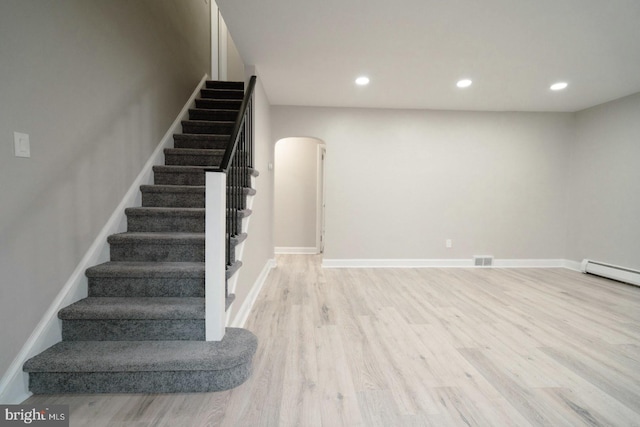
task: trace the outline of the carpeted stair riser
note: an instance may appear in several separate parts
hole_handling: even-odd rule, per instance
[[[205,186],[205,173],[204,168],[200,167],[161,166],[153,166],[154,176],[154,185],[178,185],[201,186]]]
[[[202,98],[197,98],[195,101],[196,108],[207,109],[218,109],[235,110],[239,111],[242,101],[240,100],[230,100],[232,99],[224,100],[218,100]]]
[[[127,230],[130,232],[168,232],[191,233],[204,233],[205,229],[205,208],[144,208],[128,208],[124,211],[127,216]]]
[[[209,89],[228,89],[244,91],[244,82],[226,81],[207,81],[204,86]]]
[[[154,185],[180,185],[201,186],[205,186],[205,167],[191,166],[170,166],[153,166],[154,176]],[[251,169],[245,169],[242,172],[246,186],[250,186],[250,177],[256,173]],[[230,168],[229,174],[230,173],[234,172],[235,168]]]
[[[201,208],[205,207],[205,186],[141,186],[142,198],[142,207],[170,207]],[[228,190],[226,194],[241,192],[243,197],[240,197],[241,207],[243,210],[247,205],[247,196],[251,196],[256,194],[255,189],[245,187]]]
[[[234,126],[234,122],[230,121],[221,121],[217,122],[213,121],[206,121],[182,121],[182,125],[183,133],[192,134],[207,134],[230,135]]]
[[[128,235],[129,233],[124,233],[120,235],[110,236],[109,240],[111,256],[111,261],[135,261],[168,262],[204,262],[205,245],[203,233],[193,233],[189,237],[184,239],[177,237],[171,240],[161,239],[156,240],[150,239],[139,239],[129,236],[128,240],[114,238],[118,236]],[[145,234],[143,233],[130,233],[132,234]]]
[[[174,147],[177,148],[204,149],[226,149],[229,139],[229,135],[218,135],[196,134],[174,134]]]
[[[63,320],[62,325],[62,337],[64,341],[129,341],[152,340],[164,341],[169,340],[205,340],[205,324],[204,319],[200,320],[146,320],[130,319],[128,320]]]
[[[109,240],[112,261],[141,262],[204,262],[205,247],[204,238],[204,233],[181,233],[180,235],[189,237],[169,240],[162,238],[154,239],[153,235],[158,233],[121,233],[121,234],[109,236]],[[246,239],[246,232],[231,238],[232,249]],[[230,262],[235,262],[235,251],[231,250]],[[150,235],[149,237],[142,235]]]
[[[204,88],[200,92],[201,97],[205,99],[231,100],[237,100],[241,101],[243,99],[244,93],[242,90],[228,89],[208,89]]]
[[[163,263],[159,265],[152,263],[109,262],[87,269],[86,275],[88,279],[88,297],[95,297],[204,297],[205,293],[204,289],[205,268],[203,263]],[[230,278],[242,265],[242,261],[237,261],[232,265],[226,267],[226,279]]]
[[[165,165],[182,166],[197,166],[218,167],[221,163],[225,153],[223,150],[201,149],[165,149]],[[235,156],[246,161],[248,154],[243,151],[236,151]]]
[[[191,233],[204,233],[205,229],[205,209],[183,208],[127,208],[125,212],[127,216],[129,232],[168,232]],[[238,235],[241,231],[241,220],[251,214],[251,210],[246,209],[238,210],[233,210],[229,209],[227,215],[227,220],[230,221],[235,216],[238,224],[238,228],[232,232]]]
[[[60,310],[58,316],[62,321],[62,335],[64,341],[127,341],[150,340],[204,340],[204,331],[205,305],[204,298],[136,298],[127,296],[119,298],[86,298]]]
[[[213,166],[217,167],[221,164],[224,154],[224,150],[194,149],[177,149],[165,149],[165,165],[172,165],[195,166]]]
[[[146,185],[141,187],[142,199],[142,206],[146,207],[203,208],[205,207],[205,186],[172,186]]]
[[[204,278],[152,278],[122,277],[116,278],[99,277],[97,278],[88,278],[88,297],[204,297]]]
[[[235,122],[238,115],[238,111],[232,109],[228,110],[220,109],[189,109],[189,119],[192,120],[224,121],[228,121]]]
[[[241,365],[222,371],[168,371],[146,372],[104,372],[60,373],[56,372],[44,373],[30,373],[29,380],[29,388],[33,394],[52,394],[67,393],[78,394],[101,393],[142,393],[146,394],[171,393],[202,393],[228,390],[237,387],[247,380],[251,374],[251,360]]]

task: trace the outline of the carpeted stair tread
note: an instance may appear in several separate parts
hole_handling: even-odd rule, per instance
[[[225,150],[215,149],[180,148],[164,149],[165,159],[165,165],[198,166],[211,166],[218,167],[221,163],[225,153]]]
[[[231,242],[232,246],[236,246],[246,240],[247,236],[248,236],[247,233],[241,233],[231,237]]]
[[[141,185],[141,191],[149,193],[194,193],[196,194],[205,192],[206,188],[205,186],[199,186],[177,185]]]
[[[186,278],[205,278],[205,264],[201,262],[123,262],[109,261],[87,269],[85,273],[88,278],[171,278],[175,279]],[[226,268],[226,275],[228,279],[243,265],[239,260]]]
[[[234,121],[220,121],[198,120],[185,120],[181,122],[184,133],[207,134],[231,134],[234,126]]]
[[[174,148],[185,148],[208,149],[226,149],[229,142],[230,135],[226,134],[192,134],[184,133],[182,134],[174,134],[173,138],[174,140]]]
[[[226,99],[223,100],[200,97],[195,99],[196,108],[219,109],[234,109],[239,111],[241,106],[242,100]]]
[[[193,108],[189,110],[189,120],[199,120],[222,121],[235,121],[238,114],[238,110],[232,109],[219,109],[197,108]]]
[[[232,277],[242,266],[243,265],[241,261],[240,260],[236,260],[235,262],[230,265],[226,265],[226,279],[228,279]]]
[[[190,185],[201,186],[205,184],[205,172],[209,170],[215,170],[217,166],[192,166],[162,165],[160,166],[153,166],[154,178],[154,183],[158,185]],[[259,175],[258,171],[252,168],[241,168],[241,172],[251,176],[257,177]],[[235,166],[229,169],[229,173],[235,172]]]
[[[108,243],[113,244],[130,244],[138,242],[146,242],[150,243],[178,245],[183,244],[204,243],[205,236],[204,233],[181,233],[159,232],[125,232],[108,236]]]
[[[225,149],[207,149],[185,148],[170,148],[164,150],[165,154],[184,155],[202,155],[209,156],[214,155],[222,157],[225,153]]]
[[[249,362],[257,349],[257,339],[250,331],[238,328],[227,328],[223,340],[218,342],[200,341],[84,341],[60,342],[25,362],[23,369],[27,372],[128,372],[151,371],[192,371],[223,370]]]
[[[206,88],[213,89],[225,89],[244,90],[244,82],[240,81],[227,81],[209,80],[205,82]]]
[[[110,261],[90,268],[86,270],[86,276],[90,278],[106,278],[129,277],[152,278],[205,278],[205,268],[204,263],[198,262],[118,262]]]
[[[167,320],[186,319],[205,319],[205,307],[204,298],[146,297],[87,297],[60,310],[57,316],[63,320],[156,320],[163,319]]]
[[[256,194],[256,190],[252,188],[248,187],[235,187],[231,188],[227,188],[227,193],[229,193],[236,192],[237,194],[238,189],[246,196],[252,196]]]
[[[252,210],[250,209],[227,209],[227,215],[232,215],[235,210],[235,213],[239,219],[248,217],[252,214]]]
[[[213,89],[205,88],[200,90],[200,94],[202,98],[218,99],[220,100],[225,99],[242,100],[244,95],[244,91],[235,89]]]

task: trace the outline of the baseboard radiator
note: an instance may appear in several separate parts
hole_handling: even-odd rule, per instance
[[[640,286],[640,271],[624,267],[617,266],[593,260],[584,259],[581,264],[582,272],[591,274],[638,286]]]

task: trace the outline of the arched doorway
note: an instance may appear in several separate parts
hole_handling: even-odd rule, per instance
[[[324,249],[324,232],[325,228],[324,213],[325,202],[324,163],[326,156],[326,145],[323,141],[316,138],[304,137],[283,138],[275,143],[274,170],[274,240],[276,253],[322,253]]]

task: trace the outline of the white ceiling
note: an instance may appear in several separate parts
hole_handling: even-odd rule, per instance
[[[216,0],[221,12],[244,62],[256,66],[270,101],[274,105],[328,106],[503,111],[576,111],[640,91],[640,0],[261,0]],[[548,87],[556,81],[566,81],[570,86],[563,91],[553,93]],[[454,84],[461,78],[472,78],[473,84],[469,89],[459,90]],[[371,84],[358,88],[353,81],[360,75],[370,76]]]

